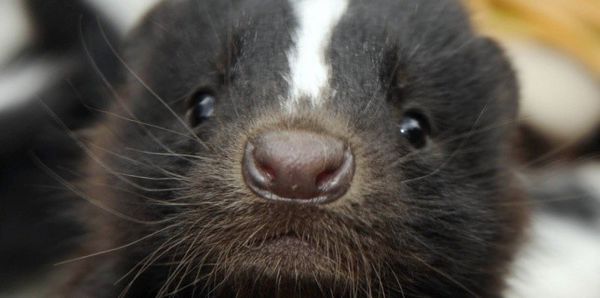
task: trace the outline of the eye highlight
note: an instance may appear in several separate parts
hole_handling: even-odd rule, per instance
[[[188,121],[194,126],[201,124],[205,121],[214,116],[216,100],[215,96],[208,92],[196,92],[192,97],[190,101],[191,105],[189,110],[187,114]]]
[[[420,149],[427,145],[428,138],[431,132],[430,125],[428,120],[424,114],[414,111],[408,111],[404,116],[400,124],[399,123],[400,134],[410,142],[413,147]]]

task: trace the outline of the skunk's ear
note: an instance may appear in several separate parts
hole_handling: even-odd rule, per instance
[[[128,32],[123,44],[123,56],[129,65],[133,68],[147,63],[146,59],[148,55],[139,55],[142,53],[147,53],[151,49],[156,48],[157,43],[159,43],[172,33],[165,31],[165,27],[173,26],[173,23],[183,20],[180,10],[173,9],[184,4],[182,1],[159,1],[158,4],[150,6],[139,20]],[[156,0],[144,0],[155,4]],[[201,10],[202,5],[195,8]]]
[[[485,57],[489,57],[489,65],[494,65],[494,67],[489,70],[495,72],[489,75],[498,81],[496,93],[499,102],[498,105],[500,108],[508,118],[514,120],[518,117],[520,93],[516,74],[502,46],[496,41],[488,37],[480,37],[479,39],[481,52],[482,50]]]

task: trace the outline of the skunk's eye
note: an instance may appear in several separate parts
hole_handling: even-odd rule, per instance
[[[188,112],[188,118],[191,124],[195,126],[202,123],[213,116],[215,111],[216,98],[212,94],[205,92],[199,92],[194,94],[191,100],[191,106]]]
[[[427,143],[428,137],[430,133],[430,126],[428,121],[426,117],[422,114],[418,112],[412,111],[408,111],[404,116],[399,126],[401,135],[406,138],[415,148],[419,149],[424,147]]]

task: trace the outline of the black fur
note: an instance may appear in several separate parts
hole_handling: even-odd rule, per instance
[[[304,106],[290,116],[279,106],[289,87],[284,75],[288,73],[287,56],[296,22],[287,1],[262,0],[165,1],[146,18],[128,41],[122,63],[128,77],[121,85],[110,115],[106,115],[85,147],[89,157],[85,169],[87,176],[75,185],[91,203],[83,218],[90,231],[80,255],[102,253],[72,263],[72,277],[59,291],[73,297],[157,296],[242,297],[384,296],[389,297],[501,297],[505,272],[522,232],[526,211],[512,177],[508,145],[517,108],[517,88],[511,68],[495,43],[474,33],[458,1],[353,0],[333,35],[327,58],[332,67],[331,93],[324,108],[317,110]],[[244,184],[239,171],[244,142],[262,131],[282,128],[308,130],[335,135],[348,141],[357,159],[356,178],[348,194],[335,204],[320,206],[290,206],[260,201]],[[433,127],[428,147],[417,151],[399,134],[398,126],[406,110],[416,110],[428,116]],[[200,89],[217,95],[216,117],[194,128],[184,122],[190,96]],[[285,234],[297,235],[313,246],[310,251],[300,250],[296,258],[260,250],[262,241]]]

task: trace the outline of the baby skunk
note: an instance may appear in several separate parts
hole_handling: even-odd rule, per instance
[[[150,12],[130,37],[122,53],[113,48],[127,77],[118,85],[106,84],[115,101],[82,147],[88,158],[80,167],[86,177],[64,183],[89,202],[79,210],[88,232],[77,257],[67,265],[69,278],[55,290],[58,296],[81,297],[501,297],[508,267],[522,236],[528,213],[513,176],[509,142],[513,134],[518,95],[515,77],[501,49],[491,40],[475,35],[458,0],[311,0],[289,1],[260,0],[178,0],[165,1]]]

